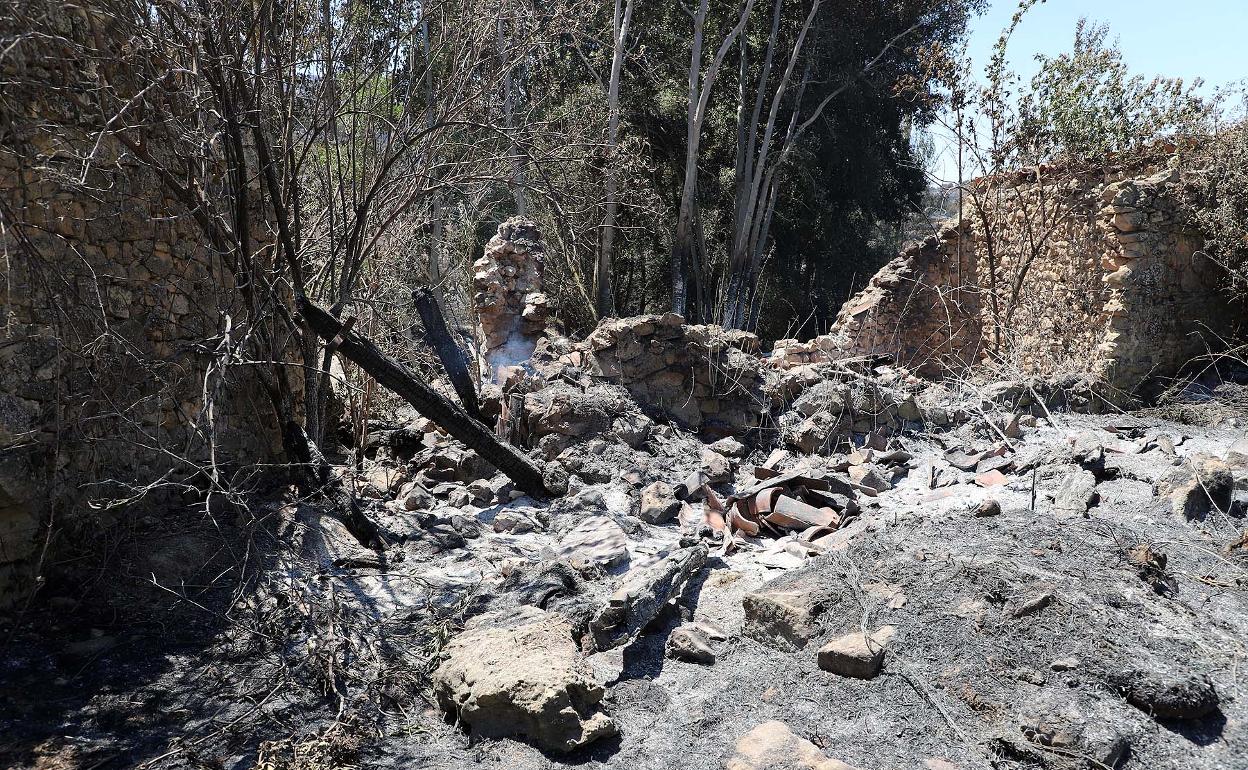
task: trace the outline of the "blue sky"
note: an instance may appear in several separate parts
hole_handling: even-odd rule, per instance
[[[1012,68],[1028,82],[1036,70],[1035,53],[1055,55],[1071,48],[1078,18],[1109,24],[1111,40],[1115,38],[1131,71],[1150,77],[1157,75],[1183,78],[1186,83],[1200,77],[1206,82],[1200,91],[1210,95],[1219,87],[1248,79],[1248,0],[1050,0],[1032,7],[1010,41],[1008,57]],[[967,49],[974,63],[974,71],[981,76],[996,40],[1017,8],[1017,0],[991,0],[988,12],[972,21]],[[953,178],[948,160],[939,164],[938,176]],[[948,142],[937,134],[938,147]]]
[[[1029,77],[1035,70],[1033,55],[1039,53],[1054,55],[1070,48],[1077,20],[1082,16],[1110,25],[1110,38],[1117,37],[1127,63],[1135,73],[1181,77],[1186,81],[1201,77],[1212,87],[1248,77],[1248,0],[1049,0],[1030,9],[1010,43],[1010,59],[1016,71]],[[990,55],[991,49],[1017,7],[1017,0],[994,0],[986,14],[972,21],[969,50],[980,71]]]

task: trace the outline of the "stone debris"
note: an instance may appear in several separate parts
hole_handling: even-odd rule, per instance
[[[664,524],[674,519],[679,511],[681,501],[676,498],[675,491],[670,484],[662,481],[655,481],[642,490],[640,497],[639,518],[651,524]]]
[[[1196,456],[1188,460],[1157,485],[1157,494],[1169,501],[1171,509],[1175,515],[1185,520],[1202,520],[1215,510],[1229,512],[1235,491],[1235,479],[1228,465],[1220,459],[1206,456]]]
[[[509,509],[498,512],[493,519],[492,526],[495,532],[518,535],[536,531],[545,531],[545,525],[535,514],[519,509]]]
[[[670,554],[656,564],[629,572],[605,604],[589,621],[589,629],[595,650],[605,650],[624,645],[636,637],[659,613],[668,603],[678,599],[687,583],[705,564],[708,552],[706,544],[699,543]]]
[[[837,596],[831,587],[811,584],[802,574],[792,572],[772,580],[757,591],[746,594],[742,601],[745,617],[742,634],[779,650],[790,652],[799,650],[822,631],[825,612]]]
[[[492,615],[479,618],[476,625],[455,637],[444,650],[445,660],[433,674],[433,688],[438,703],[479,738],[522,737],[549,751],[569,752],[617,732],[613,720],[599,709],[606,690],[593,674],[574,643],[571,626],[559,616],[530,607],[515,616]]]
[[[725,641],[728,637],[719,629],[707,623],[699,622],[697,623],[684,623],[671,632],[665,644],[665,653],[668,657],[697,664],[710,665],[715,662],[717,655],[713,641]]]
[[[712,443],[707,448],[711,451],[719,454],[725,457],[736,459],[740,459],[746,456],[748,449],[742,442],[731,436],[727,436]]]
[[[592,515],[583,519],[572,529],[561,538],[557,552],[560,558],[564,558],[578,570],[586,570],[594,568],[609,569],[623,564],[628,561],[627,536],[623,529],[607,515]]]
[[[769,721],[756,726],[737,741],[734,754],[725,762],[725,770],[855,770],[857,769],[841,761],[828,757],[811,742],[798,736],[784,723],[777,721]]]
[[[973,510],[973,515],[977,517],[992,517],[1001,515],[1002,510],[1000,504],[996,499],[988,498],[977,504]]]
[[[817,651],[817,662],[820,669],[843,676],[861,679],[869,679],[875,677],[883,666],[888,643],[897,632],[893,626],[885,626],[868,635],[861,632],[850,633],[828,642]]]
[[[753,334],[711,326],[688,325],[680,315],[670,314],[604,319],[586,341],[560,357],[558,363],[578,366],[595,375],[624,386],[638,402],[651,405],[690,430],[716,432],[725,435],[741,434],[760,425],[763,397],[763,377],[756,353],[760,344]]]
[[[1097,499],[1097,480],[1092,472],[1073,466],[1065,470],[1063,479],[1053,497],[1054,508],[1060,514],[1085,514]]]

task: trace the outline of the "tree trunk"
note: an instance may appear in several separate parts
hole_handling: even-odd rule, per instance
[[[634,5],[633,0],[615,0],[613,27],[614,31],[614,50],[608,90],[608,122],[606,184],[606,205],[604,217],[602,241],[598,263],[597,312],[599,319],[615,315],[613,283],[612,277],[616,214],[617,210],[618,173],[617,158],[619,122],[619,89],[627,37]]]
[[[562,493],[547,485],[540,465],[514,448],[500,442],[489,429],[471,417],[461,408],[432,389],[416,374],[380,351],[373,343],[346,327],[326,311],[303,298],[299,304],[300,312],[314,331],[326,341],[337,341],[337,350],[359,366],[379,383],[406,400],[420,413],[444,429],[452,436],[476,452],[510,478],[521,489],[530,495],[543,496]]]
[[[518,144],[515,140],[515,131],[513,111],[514,90],[513,85],[512,64],[509,60],[510,46],[506,43],[504,21],[501,14],[497,20],[497,44],[501,65],[504,69],[503,90],[503,100],[504,124],[510,140],[510,152],[512,168],[511,188],[516,208],[516,216],[527,216],[527,201],[525,191],[525,171]]]
[[[697,203],[697,173],[700,156],[700,138],[712,90],[726,55],[741,34],[746,25],[755,0],[746,0],[736,24],[724,38],[699,84],[706,19],[709,11],[709,0],[700,0],[697,11],[693,13],[693,38],[688,76],[687,147],[676,232],[672,249],[672,310],[697,321],[706,310],[705,289],[701,280],[704,275],[703,265],[695,263],[703,257],[695,247],[694,229]],[[694,296],[690,304],[690,287]]]

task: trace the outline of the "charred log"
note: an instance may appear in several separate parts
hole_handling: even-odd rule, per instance
[[[466,412],[474,419],[481,421],[476,389],[462,350],[456,343],[449,331],[436,296],[426,286],[413,291],[413,299],[417,310],[422,320],[426,340],[439,359]]]
[[[300,300],[299,309],[311,328],[327,342],[336,343],[338,351],[359,366],[380,384],[403,398],[420,413],[444,429],[453,437],[480,455],[507,476],[526,493],[543,496],[562,493],[545,482],[541,466],[514,448],[499,441],[490,429],[471,417],[461,408],[431,388],[415,373],[385,354],[370,341],[347,327],[323,309],[306,300]]]

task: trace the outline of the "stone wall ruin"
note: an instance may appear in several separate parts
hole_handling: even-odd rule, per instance
[[[482,357],[482,375],[487,381],[502,382],[511,368],[520,366],[532,356],[537,342],[545,330],[547,318],[547,296],[543,293],[544,251],[541,234],[535,222],[516,216],[501,224],[496,235],[487,243],[483,256],[473,264],[473,300],[478,320],[478,341]]]
[[[173,459],[206,460],[210,439],[223,473],[270,459],[281,443],[270,402],[252,375],[256,367],[232,367],[228,386],[206,391],[205,371],[219,364],[216,348],[243,333],[238,323],[245,315],[223,260],[206,247],[202,232],[152,174],[111,141],[98,142],[89,116],[57,96],[89,75],[64,65],[74,54],[70,39],[86,32],[83,15],[65,12],[65,40],[26,38],[0,58],[0,76],[9,91],[0,103],[0,369],[0,607],[27,594],[33,568],[48,538],[42,528],[52,513],[62,533],[108,525],[115,514],[101,500],[135,497],[148,499],[144,487],[171,470],[177,480],[191,475],[189,465]],[[79,159],[93,151],[95,163],[84,176]],[[206,394],[214,407],[209,420],[206,411]]]
[[[1142,157],[1085,170],[1042,167],[976,183],[963,206],[963,219],[943,225],[937,234],[909,248],[872,278],[868,286],[845,304],[829,333],[809,342],[777,341],[771,362],[780,367],[882,353],[927,376],[965,374],[971,365],[984,364],[1005,374],[1045,375],[1088,374],[1130,393],[1151,377],[1172,375],[1195,358],[1216,349],[1245,326],[1245,307],[1221,290],[1223,269],[1200,250],[1204,240],[1185,209],[1191,180],[1178,171],[1170,157]]]

